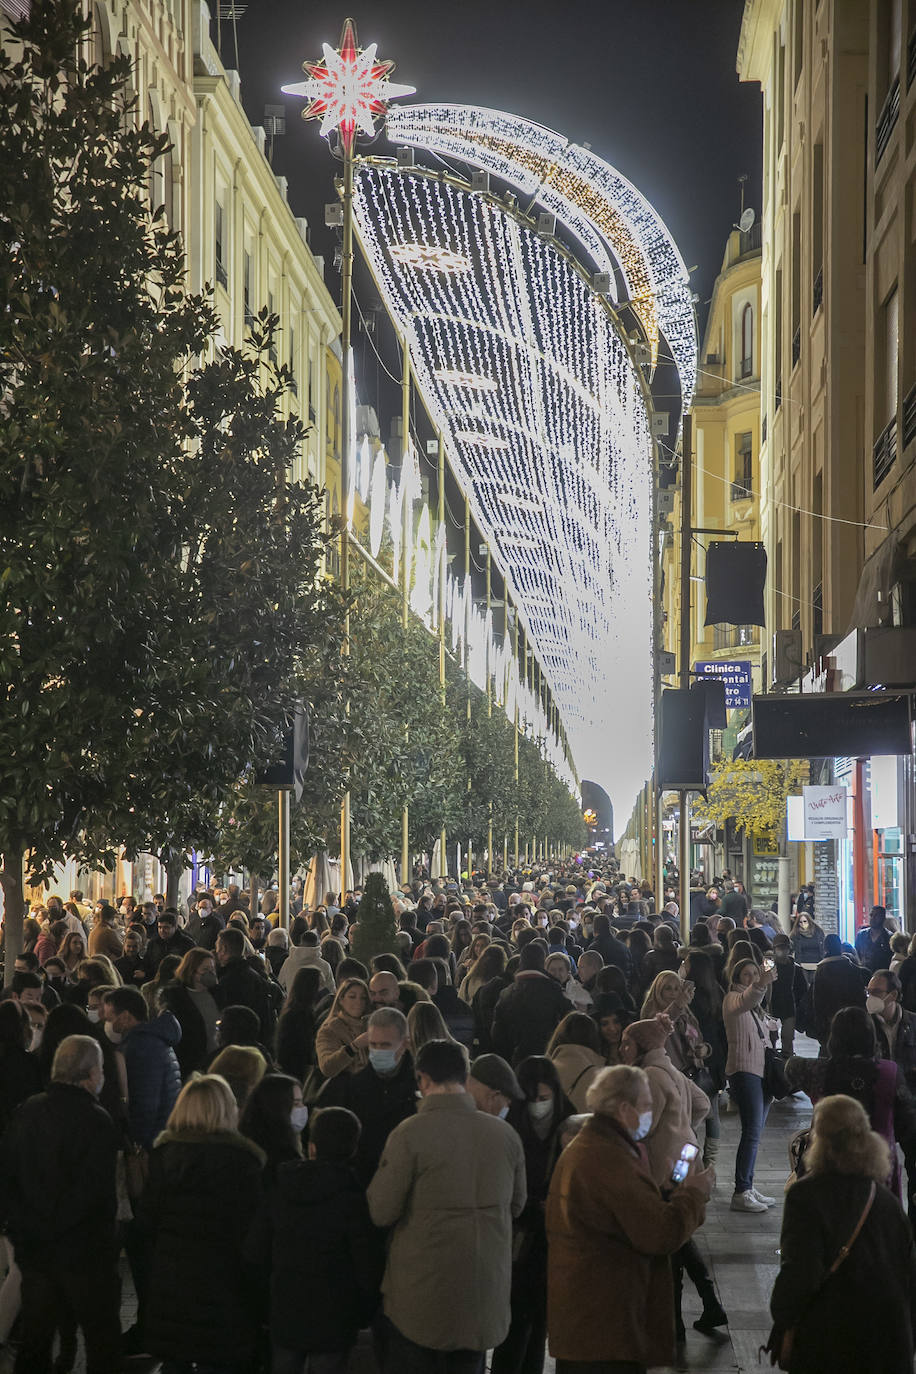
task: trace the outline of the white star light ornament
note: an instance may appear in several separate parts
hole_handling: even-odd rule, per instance
[[[308,99],[310,103],[303,113],[303,119],[322,118],[320,133],[327,138],[337,129],[346,155],[352,154],[357,131],[371,137],[375,134],[375,119],[384,116],[390,99],[415,94],[415,88],[409,85],[392,83],[386,79],[395,64],[391,61],[377,61],[377,44],[372,44],[362,51],[357,47],[355,27],[351,19],[346,19],[342,32],[339,49],[335,51],[328,43],[323,45],[323,61],[318,63],[305,62],[302,69],[308,74],[309,80],[281,87],[284,93]]]

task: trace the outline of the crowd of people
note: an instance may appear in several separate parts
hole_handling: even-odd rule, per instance
[[[158,1358],[166,1374],[344,1374],[361,1331],[384,1374],[480,1374],[490,1350],[492,1374],[541,1374],[548,1347],[561,1374],[630,1374],[671,1361],[686,1336],[681,1299],[685,1273],[703,1304],[694,1327],[713,1340],[729,1320],[694,1238],[715,1182],[721,1107],[730,1101],[741,1122],[730,1208],[754,1217],[776,1204],[754,1186],[757,1151],[774,1091],[806,1091],[817,1105],[787,1201],[773,1319],[797,1337],[796,1371],[911,1370],[916,1263],[903,1207],[916,1185],[916,951],[877,907],[852,948],[818,928],[807,891],[798,894],[789,930],[729,879],[706,889],[683,942],[673,892],[659,905],[648,883],[627,882],[611,863],[597,873],[579,867],[414,884],[393,895],[397,932],[367,964],[352,955],[360,893],[306,907],[297,887],[289,931],[279,925],[275,892],[253,912],[238,887],[196,889],[179,915],[163,898],[86,906],[79,891],[32,908],[0,1008],[0,1214],[6,1273],[0,1292],[0,1343],[12,1342],[22,1374],[68,1374],[82,1328],[90,1374],[110,1374],[135,1358]],[[817,1330],[827,1298],[840,1300],[866,1264],[895,1270],[880,1301],[897,1306],[879,1340],[871,1324],[841,1337],[862,1363],[824,1363]],[[125,1255],[137,1294],[137,1322],[121,1335],[119,1265]],[[852,1262],[830,1269],[831,1246],[839,1250],[868,1199]],[[818,1059],[793,1055],[798,1031],[820,1040]]]

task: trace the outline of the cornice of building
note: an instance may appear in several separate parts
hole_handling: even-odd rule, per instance
[[[765,88],[769,73],[771,49],[770,39],[780,23],[786,0],[745,0],[736,59],[736,71],[743,81],[757,81]]]

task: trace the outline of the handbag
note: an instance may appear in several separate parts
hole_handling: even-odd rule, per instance
[[[804,1157],[810,1143],[810,1126],[796,1132],[790,1140],[788,1147],[790,1166],[790,1173],[783,1190],[788,1191],[792,1184],[805,1174]]]
[[[767,1343],[758,1347],[758,1364],[765,1353],[770,1356],[770,1365],[784,1371],[790,1370],[797,1320],[795,1326],[783,1329],[774,1324],[771,1330]],[[840,1248],[836,1258],[821,1283],[810,1297],[801,1316],[808,1308],[821,1291],[830,1277],[837,1272],[849,1254],[865,1223],[872,1207],[876,1194],[876,1183],[872,1181],[870,1187],[868,1198],[849,1241]]]
[[[785,1072],[785,1060],[782,1054],[771,1046],[766,1046],[765,1051],[763,1082],[763,1089],[765,1096],[780,1100],[790,1095],[792,1091],[787,1080]]]

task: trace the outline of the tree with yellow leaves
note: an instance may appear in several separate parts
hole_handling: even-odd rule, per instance
[[[712,823],[723,828],[730,819],[737,829],[744,829],[749,836],[777,840],[781,835],[786,813],[786,799],[791,794],[797,794],[809,780],[810,767],[808,760],[723,760],[714,767],[705,802],[697,798],[692,807],[695,820]]]

